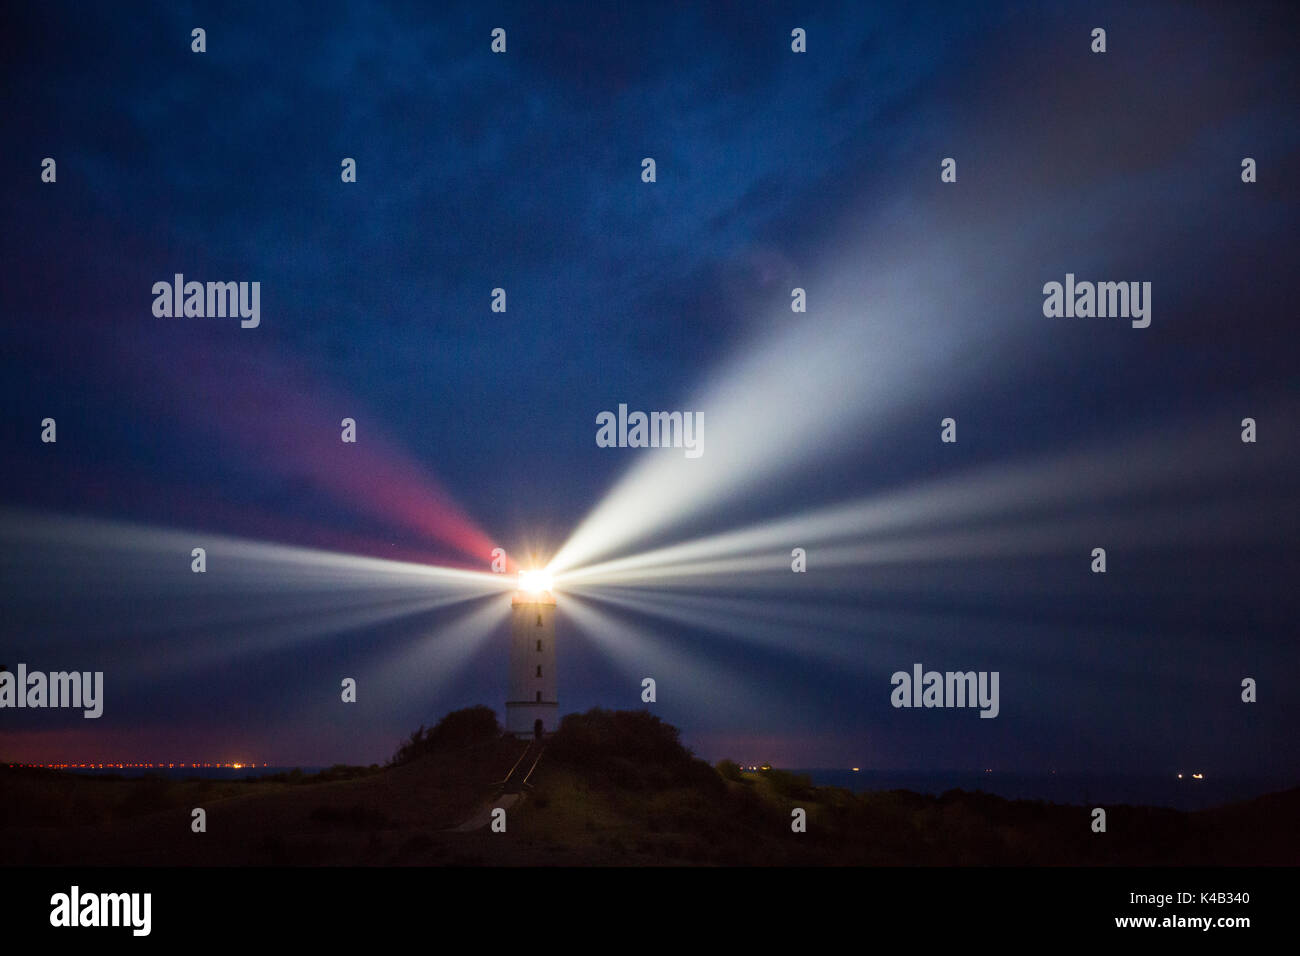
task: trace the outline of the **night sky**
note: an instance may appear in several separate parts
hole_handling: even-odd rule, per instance
[[[277,765],[381,762],[418,725],[477,702],[505,711],[507,596],[487,588],[438,605],[417,580],[360,557],[486,572],[495,546],[523,567],[569,550],[591,564],[754,528],[769,529],[710,565],[557,589],[561,711],[650,706],[701,756],[804,767],[1300,774],[1297,553],[1296,228],[1300,192],[1296,13],[1285,5],[927,5],[711,3],[692,11],[669,4],[139,4],[11,5],[0,33],[3,282],[0,286],[0,662],[105,672],[105,713],[0,710],[0,759],[31,761],[253,760]],[[890,707],[891,673],[925,668],[1000,672],[1000,713]],[[705,451],[596,447],[596,415],[619,407],[703,412]],[[1043,316],[1043,283],[1081,280],[1151,282],[1151,322]],[[154,282],[260,281],[261,322],[153,315]],[[357,567],[277,559],[278,544],[359,557]],[[862,526],[805,520],[841,507]],[[358,679],[357,704],[339,702],[341,678]],[[207,573],[190,572],[193,546],[209,548]],[[1107,548],[1107,573],[1090,572],[1092,548]],[[940,419],[956,419],[958,442],[940,442]],[[640,701],[643,676],[657,679],[657,703]],[[1241,702],[1242,678],[1258,681],[1258,703]],[[206,29],[207,53],[191,53],[191,28]],[[356,419],[358,442],[340,442],[342,418]],[[807,53],[791,52],[792,28],[807,30]],[[957,159],[957,182],[940,182],[943,158]],[[791,312],[792,288],[807,290],[807,313]],[[1242,158],[1257,160],[1258,182],[1242,183]],[[807,549],[807,573],[790,571],[794,547]],[[42,158],[57,160],[57,182],[41,182]],[[357,182],[340,181],[342,158],[356,159]],[[41,442],[43,418],[57,420],[57,443]],[[1089,50],[1096,26],[1107,29],[1107,52]],[[507,52],[490,51],[494,27],[507,30]],[[1258,441],[1240,440],[1246,416],[1257,419]]]

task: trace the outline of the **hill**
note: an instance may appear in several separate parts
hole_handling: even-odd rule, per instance
[[[1149,807],[1108,807],[1108,833],[1091,833],[1089,809],[954,790],[937,797],[902,791],[859,793],[813,786],[806,778],[778,770],[745,773],[729,761],[712,768],[680,744],[678,731],[646,712],[593,711],[568,717],[550,738],[523,800],[508,810],[506,831],[447,832],[495,800],[502,782],[529,744],[503,735],[488,707],[450,713],[430,731],[420,727],[383,768],[337,767],[323,773],[240,781],[102,778],[41,770],[0,770],[0,864],[259,865],[1292,865],[1300,860],[1300,836],[1292,824],[1300,808],[1300,789],[1195,814]],[[194,806],[207,812],[207,833],[194,834],[189,827]],[[791,832],[791,812],[798,807],[807,813],[807,832]]]

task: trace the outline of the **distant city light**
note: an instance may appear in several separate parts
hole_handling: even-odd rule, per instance
[[[67,763],[11,763],[7,765],[10,769],[144,769],[204,768],[225,769],[243,769],[257,766],[256,762],[248,763],[241,762],[187,763],[165,763],[160,761],[155,763],[141,762]],[[264,768],[268,765],[263,763]]]

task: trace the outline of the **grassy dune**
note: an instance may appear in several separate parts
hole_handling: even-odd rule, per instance
[[[1293,865],[1300,861],[1300,789],[1196,814],[1157,808],[1109,806],[1107,834],[1091,833],[1089,809],[955,791],[934,798],[904,791],[861,793],[812,786],[807,779],[777,770],[742,774],[734,765],[708,766],[679,745],[676,730],[644,712],[595,712],[570,716],[552,738],[526,798],[507,812],[507,831],[445,832],[488,802],[526,745],[502,736],[489,709],[475,708],[451,715],[430,732],[418,731],[384,768],[335,768],[320,775],[236,781],[103,778],[36,770],[0,770],[0,864],[263,865]],[[191,808],[207,810],[207,833],[190,832]],[[791,832],[792,809],[807,811],[807,833]]]

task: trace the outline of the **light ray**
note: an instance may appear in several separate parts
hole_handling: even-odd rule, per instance
[[[681,701],[706,710],[716,719],[741,719],[763,703],[764,696],[782,693],[774,688],[758,688],[747,677],[731,668],[703,660],[698,653],[690,653],[678,645],[624,619],[617,619],[596,606],[598,599],[568,595],[564,603],[564,615],[629,678],[628,694],[639,693],[641,680],[648,676],[656,680],[660,700],[672,706],[673,702]]]
[[[933,401],[980,377],[996,365],[996,343],[1042,319],[1031,310],[1016,315],[994,305],[1025,294],[1021,249],[992,249],[980,234],[955,234],[941,204],[912,201],[905,216],[890,219],[901,210],[876,211],[882,227],[837,248],[841,251],[807,282],[818,303],[803,315],[792,314],[785,303],[688,401],[685,409],[704,413],[702,455],[688,459],[679,450],[650,449],[587,517],[556,555],[551,567],[556,574],[632,549],[726,504],[781,487],[782,479],[815,469],[820,461],[843,447],[864,448],[909,407],[922,387]],[[1031,251],[1041,237],[1027,235],[1019,223],[1006,232]],[[996,216],[1014,223],[1020,200],[994,206]],[[986,322],[952,323],[952,315],[987,315]],[[1022,350],[1042,337],[1018,336]]]
[[[1169,435],[1169,430],[1022,463],[997,463],[951,477],[565,571],[557,575],[557,585],[570,588],[580,584],[664,585],[689,581],[702,586],[770,588],[773,574],[789,573],[792,547],[817,548],[810,561],[823,568],[1062,553],[1089,541],[1108,541],[1142,548],[1277,537],[1295,525],[1292,509],[1283,509],[1276,518],[1261,517],[1257,501],[1242,498],[1243,481],[1265,476],[1280,463],[1281,449],[1251,449],[1247,459],[1229,454],[1236,436],[1217,422]],[[1178,490],[1183,501],[1198,492],[1206,503],[1189,522],[1187,505],[1161,506],[1158,500]]]
[[[135,587],[141,594],[161,589],[157,575],[175,576],[201,590],[215,586],[280,591],[286,587],[355,589],[414,586],[441,589],[462,587],[503,590],[511,586],[501,575],[255,541],[202,531],[181,531],[107,520],[0,511],[0,540],[7,542],[5,568],[8,578],[32,587],[44,582],[62,592],[68,588],[68,580],[44,574],[49,569],[83,574],[76,585],[93,587],[97,581],[109,581],[112,587]],[[208,572],[191,576],[191,551],[195,546],[206,549]],[[166,590],[175,590],[176,581],[167,580]]]
[[[475,606],[469,607],[449,622],[433,624],[377,660],[363,672],[362,685],[384,689],[380,710],[395,711],[412,706],[412,694],[420,710],[426,709],[429,697],[446,691],[476,653],[508,618],[510,609],[508,602],[479,596]]]
[[[115,664],[131,663],[132,680],[156,677],[359,631],[508,589],[511,583],[503,576],[253,541],[203,532],[188,532],[96,519],[9,512],[0,515],[0,568],[13,594],[10,603],[14,623],[29,621],[44,653],[58,646],[95,646],[130,637],[129,650],[119,650]],[[205,548],[206,571],[192,571],[192,548]],[[93,637],[83,633],[87,608],[98,618]],[[64,609],[77,607],[76,621],[64,626]]]
[[[761,646],[798,658],[814,657],[838,666],[860,667],[864,660],[864,645],[856,615],[849,617],[842,611],[778,600],[759,601],[656,590],[648,594],[635,590],[602,586],[598,588],[575,587],[565,594],[587,597],[692,629],[702,629],[736,642]]]

